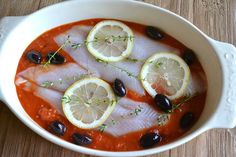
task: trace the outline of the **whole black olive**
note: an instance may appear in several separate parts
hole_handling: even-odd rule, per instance
[[[78,133],[74,133],[72,136],[73,142],[78,145],[88,145],[92,143],[92,140],[89,136],[80,134]]]
[[[126,94],[126,89],[122,81],[118,79],[115,79],[114,83],[113,84],[113,90],[117,96],[122,97],[124,97]]]
[[[29,61],[36,64],[40,64],[42,59],[42,57],[40,53],[36,51],[32,50],[28,52],[26,56]]]
[[[187,51],[186,49],[183,55],[183,58],[185,62],[189,65],[191,65],[193,62],[194,64],[194,62],[196,59],[197,58],[195,54],[191,49],[187,49]]]
[[[154,146],[160,142],[162,138],[161,137],[158,133],[152,132],[150,133],[148,133],[142,136],[140,140],[140,145],[144,148],[149,148]]]
[[[193,126],[193,123],[195,119],[194,114],[192,112],[188,112],[184,114],[180,121],[180,127],[183,129],[189,128],[192,124]]]
[[[66,128],[64,124],[57,120],[54,121],[53,120],[49,126],[50,131],[55,134],[59,136],[63,136],[65,134],[66,130]]]
[[[46,57],[47,61],[51,58],[50,63],[53,64],[61,64],[65,62],[67,60],[61,55],[57,53],[55,55],[54,52],[49,52],[51,53],[48,53]]]
[[[169,98],[164,95],[160,94],[157,94],[154,99],[157,107],[161,109],[162,111],[167,112],[172,109],[172,105],[173,107],[171,100],[170,102]]]
[[[151,38],[152,39],[156,40],[160,40],[164,38],[164,33],[162,31],[155,27],[151,26],[147,26],[145,31],[147,36]]]

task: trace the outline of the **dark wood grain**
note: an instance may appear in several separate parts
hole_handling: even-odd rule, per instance
[[[145,2],[160,6],[176,13],[187,19],[212,38],[222,41],[228,42],[236,45],[236,20],[236,0],[142,0]],[[0,103],[0,153],[2,157],[40,157],[44,156],[57,157],[90,157],[87,155],[79,154],[63,148],[49,142],[36,134],[19,121],[3,103]],[[215,130],[208,131],[189,142],[172,150],[150,156],[149,157],[236,157],[236,138],[231,137],[227,130],[223,129],[213,129]],[[18,15],[26,15],[46,6],[62,1],[63,0],[0,0],[0,17]]]

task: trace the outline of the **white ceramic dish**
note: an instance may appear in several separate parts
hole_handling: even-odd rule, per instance
[[[233,128],[236,124],[236,108],[235,104],[236,100],[236,48],[232,45],[211,39],[189,22],[177,15],[164,9],[151,5],[139,2],[126,0],[78,0],[76,1],[68,1],[45,8],[30,15],[22,17],[5,17],[0,22],[0,97],[18,118],[30,128],[41,136],[54,143],[69,149],[79,152],[93,155],[104,156],[139,156],[152,154],[167,150],[182,144],[190,140],[205,131],[214,128]],[[25,48],[38,36],[47,30],[60,25],[89,18],[106,18],[119,19],[149,25],[157,26],[187,46],[195,51],[207,75],[208,89],[206,104],[203,113],[198,121],[188,133],[174,142],[158,147],[146,150],[125,152],[112,152],[95,150],[75,145],[60,139],[43,129],[29,117],[22,107],[18,99],[15,88],[14,81],[15,74],[18,62]]]

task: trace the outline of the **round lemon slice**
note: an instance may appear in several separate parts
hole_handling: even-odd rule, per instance
[[[133,40],[134,36],[132,31],[128,26],[121,22],[112,20],[104,20],[95,25],[93,29],[90,31],[86,41],[87,41],[87,48],[90,53],[97,58],[107,62],[116,62],[121,60],[129,56],[130,55],[133,48]]]
[[[176,55],[171,53],[167,53],[161,52],[163,53],[157,53],[150,57],[144,64],[141,70],[140,77],[143,86],[150,95],[154,97],[157,93],[166,95],[169,99],[173,100],[182,96],[185,92],[189,83],[190,77],[190,71],[188,66],[183,59]]]
[[[95,128],[99,126],[104,123],[104,122],[109,116],[112,112],[116,104],[116,98],[110,85],[106,82],[98,78],[90,77],[92,78],[85,78],[76,82],[69,87],[62,98],[62,105],[64,113],[68,120],[74,125],[80,128],[87,129]]]

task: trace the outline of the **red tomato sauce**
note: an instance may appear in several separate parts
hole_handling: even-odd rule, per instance
[[[43,128],[49,131],[49,124],[54,120],[58,120],[62,122],[66,126],[67,130],[65,135],[59,137],[67,141],[72,142],[72,137],[71,137],[73,133],[79,133],[89,135],[93,140],[92,144],[85,147],[87,147],[95,149],[111,151],[124,151],[139,150],[144,149],[139,145],[139,140],[145,133],[154,131],[158,131],[162,138],[161,142],[156,146],[158,146],[174,141],[180,137],[190,129],[181,129],[179,124],[181,118],[186,112],[190,112],[194,113],[195,117],[195,122],[199,119],[205,103],[206,93],[199,94],[183,105],[172,113],[170,121],[166,125],[162,126],[156,126],[152,128],[130,133],[119,137],[115,137],[111,135],[101,131],[97,130],[85,130],[78,128],[74,126],[64,117],[57,113],[57,111],[49,104],[47,102],[36,96],[33,93],[23,90],[21,86],[16,86],[18,97],[23,107],[30,117],[36,122]],[[53,37],[55,37],[71,28],[76,25],[94,26],[95,24],[104,19],[89,19],[91,20],[86,20],[68,24],[57,27],[42,34],[29,45],[22,56],[19,62],[17,71],[16,75],[20,72],[32,66],[35,66],[35,64],[28,61],[26,55],[28,51],[33,50],[41,52],[44,59],[48,52],[56,51],[59,47],[55,42]],[[161,112],[155,107],[153,98],[147,94],[144,96],[140,96],[134,92],[128,89],[127,97],[131,98],[131,99],[148,103]],[[165,44],[169,45],[180,50],[181,53],[188,48],[170,36],[165,33],[165,38],[161,42]],[[128,22],[123,22],[126,24],[132,29],[141,33],[145,35],[145,26],[139,24]],[[198,71],[204,71],[198,61],[193,64],[190,67],[191,72]],[[67,62],[74,62],[72,58],[63,50],[59,52],[65,57]]]

